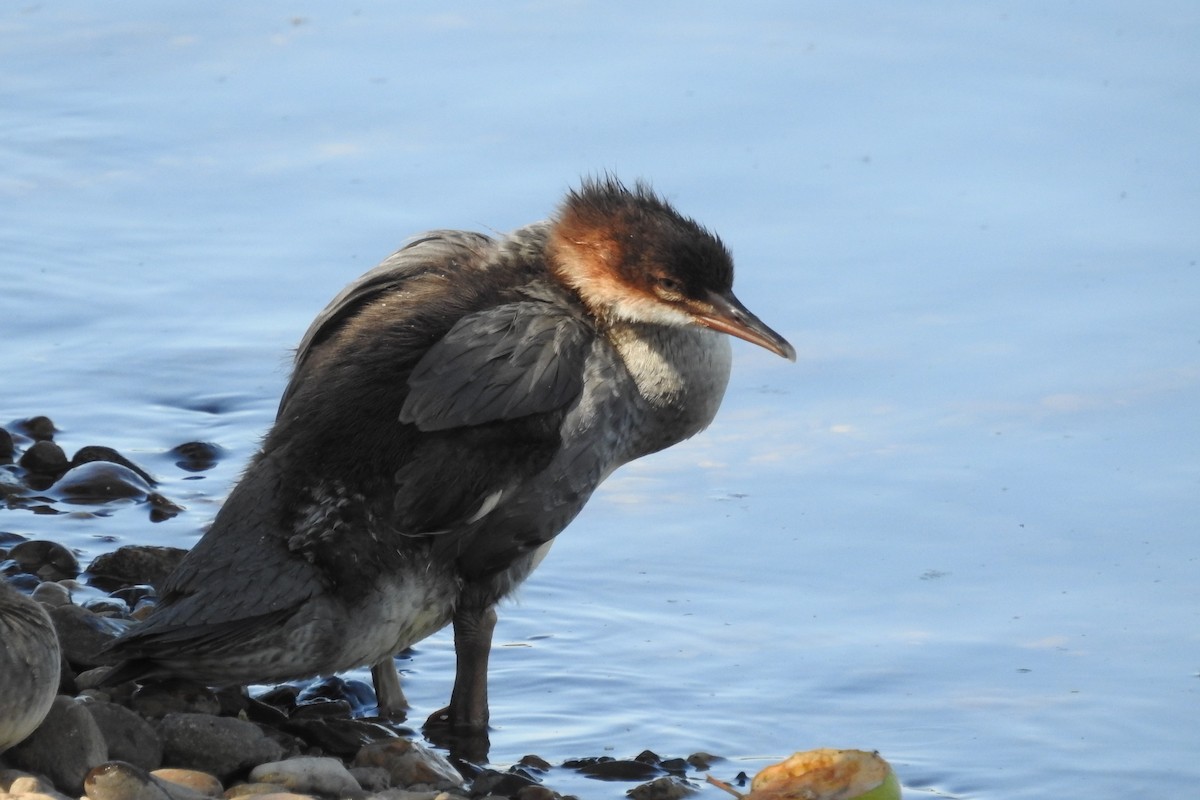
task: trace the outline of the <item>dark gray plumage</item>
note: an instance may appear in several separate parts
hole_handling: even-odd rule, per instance
[[[730,350],[723,330],[794,359],[792,347],[748,312],[731,294],[732,264],[721,242],[641,186],[631,191],[614,180],[592,181],[570,194],[555,218],[495,240],[475,233],[436,231],[418,238],[342,291],[317,317],[303,337],[275,424],[210,529],[169,580],[156,613],[115,645],[126,660],[112,679],[172,673],[212,683],[272,682],[372,665],[382,709],[399,710],[404,704],[390,656],[453,621],[459,669],[450,706],[430,718],[460,729],[482,730],[487,724],[486,669],[495,604],[524,579],[606,476],[623,463],[691,436],[712,421],[728,379]]]

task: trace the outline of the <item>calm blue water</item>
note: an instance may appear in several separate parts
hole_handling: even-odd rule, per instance
[[[649,178],[684,210],[719,232],[738,257],[740,297],[799,347],[797,366],[738,343],[735,376],[718,423],[698,439],[616,474],[502,616],[492,674],[494,760],[709,751],[729,757],[722,778],[817,745],[878,749],[894,763],[910,795],[1003,800],[1188,796],[1200,778],[1200,198],[1200,8],[1193,3],[812,3],[500,4],[47,2],[0,9],[0,421],[46,413],[58,423],[65,448],[107,443],[144,464],[188,513],[156,525],[135,505],[100,518],[0,512],[0,529],[69,542],[87,558],[125,542],[191,545],[273,417],[292,348],[312,317],[337,290],[416,232],[433,226],[505,230],[545,216],[579,175],[604,170]],[[448,636],[421,645],[406,688],[421,714],[445,702],[452,677]],[[196,480],[163,452],[194,438],[221,444],[229,458]],[[619,797],[627,786],[560,777],[551,784],[587,798]]]

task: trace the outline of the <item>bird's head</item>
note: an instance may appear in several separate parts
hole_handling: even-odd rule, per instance
[[[614,178],[585,181],[578,190],[569,193],[552,224],[548,254],[550,267],[562,281],[574,288],[590,311],[602,319],[680,326],[699,325],[736,336],[794,361],[796,357],[794,347],[745,308],[732,292],[733,268],[731,256],[718,237],[682,215],[640,182],[630,190]]]

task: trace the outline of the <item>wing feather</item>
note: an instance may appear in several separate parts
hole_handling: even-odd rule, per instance
[[[541,301],[521,301],[487,309],[464,317],[419,360],[408,379],[409,392],[400,411],[400,421],[413,424],[427,432],[508,420],[559,410],[573,403],[583,389],[584,362],[593,336],[588,326],[570,311]]]

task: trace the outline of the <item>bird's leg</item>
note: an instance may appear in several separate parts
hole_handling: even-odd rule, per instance
[[[378,715],[384,717],[405,718],[407,711],[410,707],[403,692],[393,656],[389,656],[371,667],[371,673],[377,699]]]
[[[494,607],[460,604],[453,617],[453,627],[457,665],[455,681],[449,706],[431,715],[426,726],[443,727],[447,726],[456,731],[486,731],[489,719],[487,687],[487,672],[493,632],[497,618]]]

